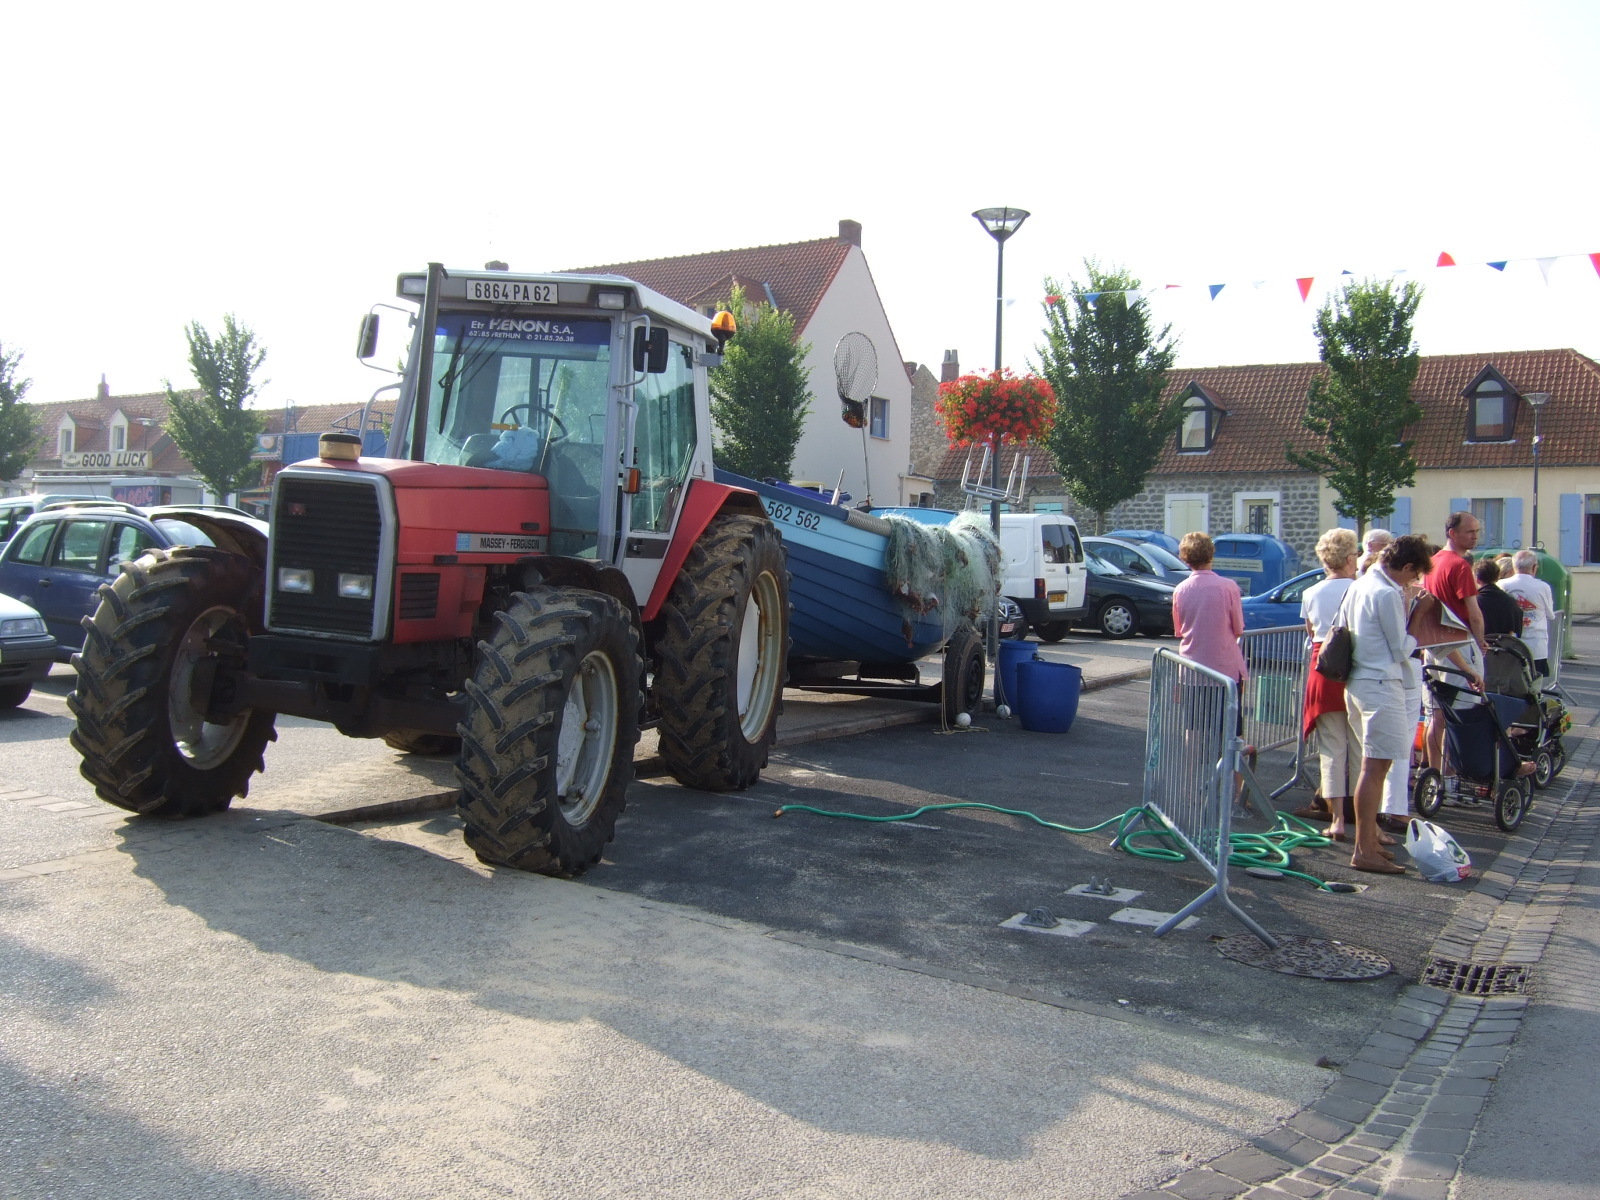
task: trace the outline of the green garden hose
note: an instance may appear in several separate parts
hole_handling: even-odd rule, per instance
[[[1089,834],[1117,825],[1117,845],[1131,856],[1161,861],[1180,862],[1189,857],[1165,820],[1156,811],[1140,805],[1089,827],[1074,827],[1042,819],[1035,813],[978,802],[953,802],[921,806],[905,813],[882,816],[826,810],[803,804],[784,805],[774,812],[775,819],[789,812],[805,812],[820,816],[874,823],[889,823],[912,820],[925,813],[961,809],[978,809],[1026,819],[1043,827],[1068,834]],[[1264,833],[1230,833],[1228,864],[1244,868],[1267,868],[1308,882],[1325,891],[1345,891],[1352,885],[1326,882],[1291,867],[1291,851],[1304,847],[1331,846],[1331,840],[1302,819],[1280,811],[1271,827]],[[1145,826],[1127,833],[1128,827],[1142,818]]]

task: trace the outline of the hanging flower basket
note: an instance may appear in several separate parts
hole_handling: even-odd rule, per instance
[[[969,375],[941,384],[936,409],[951,445],[960,446],[990,442],[996,438],[1008,438],[1014,442],[1041,442],[1049,431],[1055,419],[1056,399],[1048,381],[1033,375],[1017,376],[1009,368],[987,374]]]

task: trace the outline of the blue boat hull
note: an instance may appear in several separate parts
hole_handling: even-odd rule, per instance
[[[874,527],[883,523],[869,518],[851,523],[844,508],[720,470],[716,472],[718,481],[756,491],[786,545],[791,582],[791,660],[860,662],[863,667],[907,665],[942,648],[945,638],[939,621],[919,618],[908,623],[905,611],[890,590],[883,573],[888,536]]]

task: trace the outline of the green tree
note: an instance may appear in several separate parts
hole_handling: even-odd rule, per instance
[[[1154,331],[1147,301],[1127,296],[1141,285],[1125,269],[1103,270],[1092,261],[1085,263],[1086,281],[1081,287],[1071,280],[1064,287],[1047,277],[1045,344],[1038,347],[1040,373],[1049,381],[1056,395],[1058,413],[1047,444],[1068,496],[1097,515],[1097,532],[1104,531],[1106,515],[1115,505],[1138,494],[1168,439],[1174,437],[1182,419],[1179,397],[1161,398],[1178,347],[1169,326]]]
[[[189,363],[199,390],[180,394],[165,382],[170,411],[166,431],[219,501],[255,479],[260,468],[251,459],[256,437],[265,426],[264,416],[245,407],[265,382],[254,379],[267,353],[258,345],[254,333],[229,313],[224,319],[222,332],[214,338],[197,320],[185,329],[189,350]]]
[[[796,341],[795,317],[764,302],[748,308],[743,289],[736,286],[725,305],[740,321],[739,333],[727,344],[723,363],[710,372],[711,414],[716,433],[714,456],[717,466],[753,478],[788,478],[812,397],[805,362],[811,344]]]
[[[16,378],[23,357],[20,351],[7,351],[0,345],[0,480],[11,481],[20,474],[32,456],[32,447],[36,434],[34,416],[23,404],[24,397],[31,386],[32,380]]]
[[[1314,326],[1328,373],[1311,381],[1304,426],[1323,441],[1301,449],[1288,442],[1285,455],[1293,465],[1322,476],[1340,497],[1333,503],[1338,514],[1356,520],[1358,536],[1364,535],[1369,519],[1392,512],[1395,489],[1413,484],[1417,465],[1403,431],[1423,415],[1409,393],[1420,364],[1411,326],[1422,295],[1421,286],[1410,280],[1397,290],[1393,281],[1351,283],[1319,311]]]

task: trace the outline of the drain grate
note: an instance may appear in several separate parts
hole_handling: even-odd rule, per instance
[[[1529,970],[1526,966],[1466,962],[1443,958],[1432,958],[1425,965],[1419,982],[1455,993],[1486,996],[1517,995],[1525,992],[1529,979]]]

